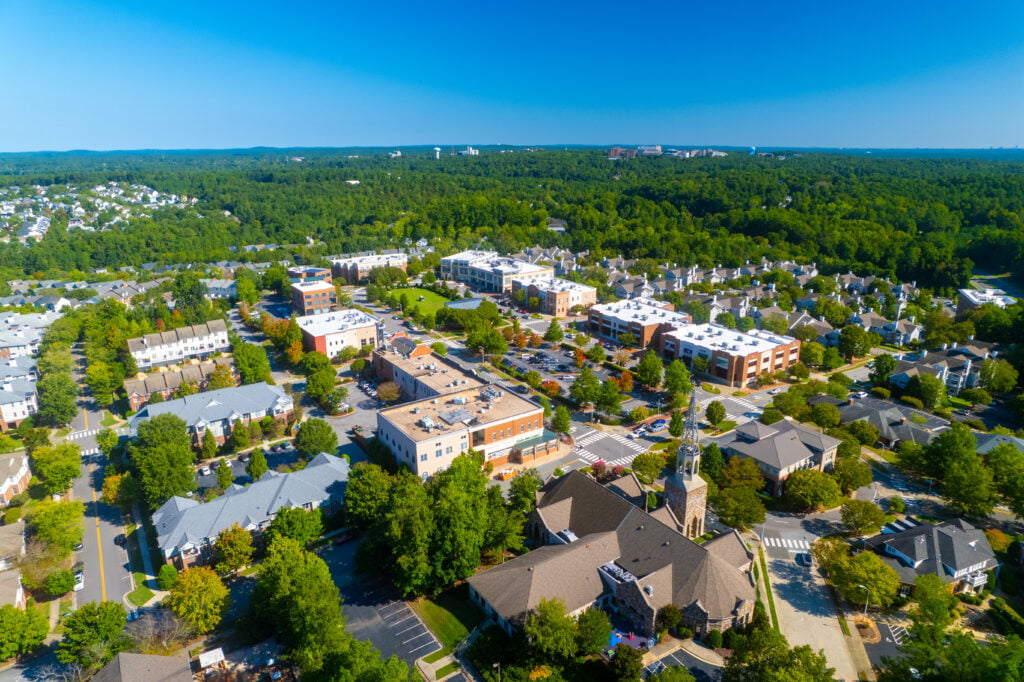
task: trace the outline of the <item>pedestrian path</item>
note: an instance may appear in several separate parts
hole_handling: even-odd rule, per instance
[[[800,539],[794,539],[770,537],[764,537],[764,543],[766,547],[778,547],[788,549],[795,551],[806,551],[810,549],[810,545],[806,540]]]

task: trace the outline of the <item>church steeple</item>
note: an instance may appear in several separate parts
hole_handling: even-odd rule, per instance
[[[677,459],[676,470],[666,483],[665,491],[667,503],[683,528],[683,534],[691,539],[703,535],[706,510],[707,484],[700,476],[700,454],[698,420],[697,416],[699,409],[695,389],[691,394],[685,421],[684,432],[676,454]]]

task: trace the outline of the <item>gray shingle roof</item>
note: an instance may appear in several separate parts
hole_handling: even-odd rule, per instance
[[[731,436],[727,436],[718,442],[722,448],[756,460],[778,471],[837,447],[841,441],[797,423],[784,420],[768,426],[752,421],[737,427]]]
[[[165,656],[128,653],[120,653],[92,677],[93,682],[191,682],[192,676],[188,658],[184,656]]]
[[[304,468],[296,472],[281,474],[269,471],[258,481],[246,487],[232,486],[221,496],[203,505],[190,498],[172,497],[153,514],[153,521],[158,534],[158,545],[167,557],[189,545],[198,546],[215,539],[218,533],[236,523],[250,531],[271,520],[282,507],[300,507],[311,503],[317,507],[329,500],[342,501],[349,474],[348,461],[322,452]]]
[[[911,583],[916,575],[937,574],[947,582],[960,580],[952,575],[957,572],[981,564],[983,570],[994,568],[998,562],[983,532],[961,519],[932,526],[929,522],[898,533],[878,535],[867,540],[866,544],[875,549],[900,573],[902,581]],[[907,558],[911,563],[888,552],[887,548],[895,551]]]
[[[650,604],[655,611],[670,602],[687,609],[698,609],[713,618],[727,618],[743,603],[756,597],[750,577],[734,565],[737,556],[731,543],[725,541],[707,547],[695,544],[675,530],[579,472],[574,471],[548,484],[539,496],[538,516],[550,531],[571,530],[579,539],[569,544],[545,546],[516,559],[471,577],[468,582],[507,622],[518,622],[544,598],[559,597],[570,612],[594,602],[605,590],[599,567],[611,561],[638,579],[625,589],[637,589],[639,598]]]
[[[270,409],[287,410],[292,409],[292,398],[287,395],[281,387],[268,385],[264,383],[257,383],[242,386],[226,388],[192,395],[154,405],[148,405],[129,420],[129,427],[134,435],[140,423],[161,414],[174,414],[183,420],[190,429],[228,419],[232,422],[246,414],[264,414]]]

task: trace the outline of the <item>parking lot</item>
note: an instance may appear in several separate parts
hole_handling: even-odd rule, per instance
[[[440,648],[439,644],[412,609],[396,593],[384,578],[377,577],[365,582],[359,579],[355,570],[355,554],[360,542],[354,541],[337,546],[332,544],[320,549],[319,554],[327,564],[334,580],[342,594],[344,614],[347,619],[346,630],[355,637],[371,642],[385,658],[394,655],[413,666],[415,660]]]
[[[273,470],[280,466],[290,465],[298,461],[299,455],[290,442],[263,449],[267,461],[268,469]],[[243,486],[253,481],[246,470],[250,455],[248,454],[223,459],[232,467],[233,482]],[[219,465],[220,459],[196,468],[196,483],[199,488],[217,488],[216,469]]]
[[[678,650],[647,666],[644,670],[644,679],[668,667],[682,667],[688,670],[697,682],[712,682],[721,679],[721,668],[705,662],[697,658],[684,650]]]

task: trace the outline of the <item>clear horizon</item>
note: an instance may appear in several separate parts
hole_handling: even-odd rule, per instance
[[[606,2],[520,3],[514,9],[457,1],[435,7],[399,2],[386,7],[349,4],[287,7],[264,2],[181,3],[56,0],[45,6],[25,0],[0,5],[7,100],[0,112],[0,152],[385,147],[472,145],[603,146],[574,140],[636,140],[625,144],[663,143],[672,139],[709,140],[701,146],[851,149],[1010,149],[1024,145],[1024,4],[982,0],[967,6],[946,0],[893,4],[872,0],[852,6],[824,6],[804,0],[779,8],[741,0],[721,9],[655,1],[634,8]]]

